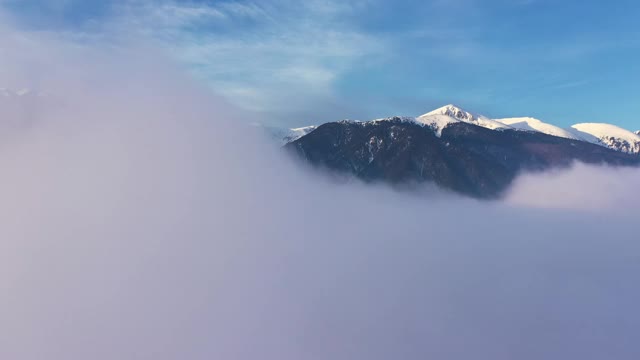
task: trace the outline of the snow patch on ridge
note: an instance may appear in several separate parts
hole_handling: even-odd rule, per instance
[[[429,127],[433,130],[437,137],[441,137],[443,129],[451,124],[460,122],[461,121],[448,115],[440,114],[425,114],[415,119],[416,122]]]
[[[294,128],[290,129],[284,139],[285,141],[290,142],[294,141],[306,135],[311,132],[317,128],[317,126],[313,125],[309,126],[307,126],[298,128]]]
[[[614,125],[603,123],[582,123],[573,125],[569,130],[586,140],[594,143],[608,147],[612,149],[628,153],[636,154],[640,154],[640,136],[637,134]]]
[[[519,117],[515,118],[495,119],[497,121],[507,125],[517,130],[537,132],[559,137],[577,140],[583,140],[582,138],[568,131],[556,126],[541,121],[541,120],[529,117]]]
[[[306,135],[318,127],[314,125],[304,127],[296,128],[285,128],[264,126],[258,123],[254,123],[250,125],[252,125],[262,129],[272,138],[282,145],[292,142]]]

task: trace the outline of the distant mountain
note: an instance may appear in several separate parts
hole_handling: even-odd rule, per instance
[[[366,121],[343,121],[327,123],[316,127],[305,128],[306,134],[286,144],[285,148],[297,154],[312,165],[369,182],[381,181],[393,184],[405,184],[430,182],[449,190],[479,198],[498,198],[521,171],[538,171],[569,166],[575,161],[591,164],[606,164],[614,166],[640,166],[640,136],[612,125],[600,124],[579,124],[566,130],[533,118],[515,118],[492,120],[452,105],[448,105],[418,117],[396,117]]]
[[[634,154],[640,154],[640,136],[632,132],[610,124],[598,123],[584,123],[574,125],[568,130],[589,142],[603,145],[618,151]]]
[[[442,129],[439,137],[430,126],[400,118],[390,118],[384,121],[368,122],[344,121],[324,124],[308,134],[284,146],[313,165],[345,174],[370,182],[380,181],[397,184],[432,182],[446,189],[479,198],[493,198],[501,195],[521,171],[540,171],[556,167],[567,167],[575,160],[587,163],[631,166],[640,164],[638,157],[579,140],[562,138],[540,133],[513,130],[495,131],[463,122],[452,123]]]
[[[536,132],[569,139],[585,141],[610,148],[614,150],[635,154],[640,154],[640,131],[632,132],[610,124],[600,124],[592,123],[578,124],[566,129],[553,125],[531,117],[520,117],[496,119],[490,119],[485,116],[470,112],[455,105],[450,104],[424,114],[415,118],[403,117],[404,121],[411,121],[426,125],[434,130],[438,137],[442,130],[449,125],[462,122],[498,131],[513,130]],[[277,136],[285,142],[289,142],[315,129],[316,125],[294,129],[276,129]]]

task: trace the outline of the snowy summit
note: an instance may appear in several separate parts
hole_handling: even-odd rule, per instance
[[[417,119],[423,119],[421,122],[431,117],[437,117],[446,116],[453,119],[495,130],[509,129],[509,126],[488,118],[482,115],[478,115],[467,111],[453,104],[449,104],[440,108],[436,109],[421,116]]]

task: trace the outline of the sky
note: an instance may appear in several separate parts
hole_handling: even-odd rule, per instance
[[[636,1],[522,0],[440,0],[412,1],[357,0],[353,1],[319,0],[300,1],[286,0],[237,1],[110,0],[100,1],[67,0],[0,0],[0,4],[23,30],[54,33],[83,42],[107,42],[120,34],[151,39],[155,46],[169,53],[215,92],[241,108],[254,113],[256,121],[282,126],[300,126],[348,118],[363,120],[397,115],[416,116],[448,103],[491,117],[532,116],[564,127],[581,122],[608,122],[633,130],[640,129],[640,89],[634,80],[640,78],[640,30],[637,22],[640,6]]]

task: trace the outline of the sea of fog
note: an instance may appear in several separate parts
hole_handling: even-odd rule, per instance
[[[157,52],[135,40],[80,43],[52,34],[19,31],[2,24],[0,42],[0,86],[36,88],[42,95],[0,100],[0,358],[10,360],[219,360],[536,359],[639,359],[640,248],[637,211],[640,177],[638,170],[576,166],[570,170],[520,177],[503,202],[481,202],[448,195],[428,196],[355,183],[337,184],[295,162],[249,123],[255,120],[247,113],[231,107]]]

